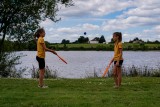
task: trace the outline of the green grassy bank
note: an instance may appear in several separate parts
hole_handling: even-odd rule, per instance
[[[112,44],[53,44],[49,46],[50,48],[58,50],[93,50],[100,51],[98,50],[108,51],[112,51],[114,49],[114,45]],[[143,50],[141,51],[156,50],[160,50],[160,44],[150,44],[146,43],[142,44],[134,43],[123,43],[123,50],[131,50],[136,51]]]
[[[109,78],[103,79],[105,78],[85,79],[51,79],[45,80],[46,84],[50,87],[49,88],[45,89],[38,88],[37,85],[37,80],[29,79],[0,79],[0,106],[3,107],[158,107],[160,104],[160,78],[150,77],[132,77],[130,78],[123,78],[123,82],[121,88],[119,89],[114,89],[113,86],[113,78]]]

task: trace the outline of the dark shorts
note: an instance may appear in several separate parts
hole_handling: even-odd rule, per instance
[[[122,66],[123,62],[123,60],[120,60],[119,62],[119,66]],[[114,65],[116,65],[117,61],[114,61]]]
[[[38,61],[39,65],[39,69],[44,69],[45,67],[45,62],[44,58],[39,58],[41,57],[36,56],[36,60]]]

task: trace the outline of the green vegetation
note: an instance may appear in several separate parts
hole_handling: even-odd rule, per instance
[[[33,1],[27,0],[1,0],[0,3],[0,77],[20,77],[20,76],[25,69],[20,70],[20,73],[16,73],[19,71],[15,70],[15,65],[19,64],[19,60],[21,56],[22,55],[16,55],[15,56],[14,51],[27,50],[35,50],[36,46],[36,45],[33,39],[33,35],[36,29],[40,27],[39,24],[40,22],[46,20],[44,19],[49,19],[55,22],[59,20],[59,17],[57,20],[57,11],[59,10],[58,5],[62,4],[66,6],[71,6],[71,0],[37,0]]]
[[[114,47],[114,44],[51,44],[49,47],[53,49],[60,50],[94,50],[98,51],[100,50],[107,51],[113,51]],[[143,51],[152,50],[160,50],[160,44],[155,44],[141,43],[142,44],[138,43],[124,43],[123,46],[123,50],[128,50],[139,51],[139,50]]]
[[[52,1],[44,0],[40,0],[32,2],[29,0],[1,0],[0,3],[0,25],[0,36],[2,36],[2,38],[0,40],[0,51],[3,51],[4,41],[6,39],[12,40],[16,41],[19,46],[21,43],[25,43],[33,39],[33,34],[38,27],[40,27],[39,24],[40,22],[46,20],[44,19],[49,19],[53,21],[54,22],[58,21],[60,19],[57,19],[57,11],[59,10],[58,6],[59,4],[63,4],[66,6],[71,6],[71,0],[50,0]],[[8,37],[5,36],[8,35]]]
[[[42,89],[37,87],[37,81],[33,79],[0,79],[0,106],[5,107],[158,107],[160,103],[160,90],[159,92],[160,86],[160,79],[158,78],[147,78],[134,77],[130,78],[123,78],[122,86],[118,89],[114,89],[113,86],[113,78],[107,78],[85,79],[51,79],[45,80],[46,84],[50,87],[46,89]]]

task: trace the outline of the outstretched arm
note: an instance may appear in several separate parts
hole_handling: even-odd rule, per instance
[[[58,54],[53,50],[46,47],[45,43],[43,43],[42,46],[44,49],[45,50],[51,52],[56,55]]]

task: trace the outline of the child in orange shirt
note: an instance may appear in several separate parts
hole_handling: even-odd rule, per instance
[[[122,50],[123,49],[122,46],[122,41],[121,43],[122,39],[122,35],[121,32],[115,32],[114,34],[113,32],[114,47],[114,56],[110,62],[110,66],[111,65],[113,61],[114,63],[114,68],[113,72],[114,76],[115,86],[113,87],[118,88],[119,88],[121,84],[122,78],[121,67],[123,63]]]
[[[36,60],[38,61],[40,73],[39,71],[39,86],[37,87],[46,88],[49,86],[45,86],[43,81],[44,77],[45,69],[45,51],[47,51],[51,52],[56,55],[58,54],[53,50],[47,48],[44,41],[45,34],[45,30],[43,28],[39,28],[41,29],[38,29],[34,36],[38,38],[37,45],[37,53]]]

